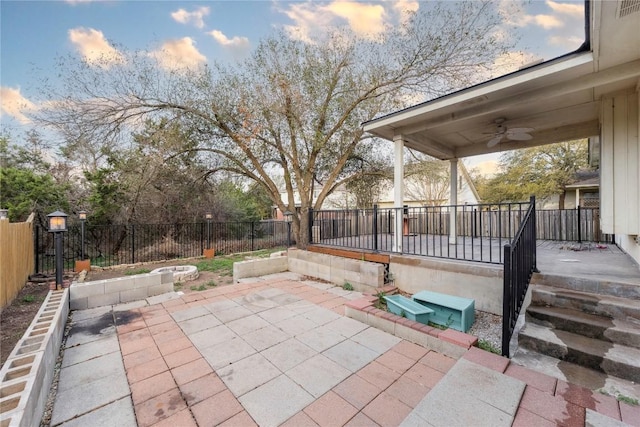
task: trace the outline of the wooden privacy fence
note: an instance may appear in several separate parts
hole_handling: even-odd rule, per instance
[[[22,223],[11,223],[6,219],[0,221],[0,307],[3,308],[11,302],[22,288],[26,282],[29,275],[33,273],[34,269],[34,258],[33,225],[30,221]]]

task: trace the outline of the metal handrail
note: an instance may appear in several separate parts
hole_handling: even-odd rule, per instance
[[[509,357],[509,344],[526,295],[529,283],[533,273],[537,271],[535,197],[531,196],[529,208],[512,242],[504,245],[503,300],[502,349],[502,356]]]

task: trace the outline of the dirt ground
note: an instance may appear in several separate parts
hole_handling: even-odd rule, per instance
[[[4,363],[17,343],[23,335],[37,313],[49,290],[47,283],[34,283],[28,282],[19,293],[9,306],[4,308],[0,314],[0,366]],[[175,291],[181,291],[186,294],[201,291],[215,287],[233,284],[232,276],[224,273],[208,271],[200,271],[197,279],[174,285]],[[88,281],[100,280],[125,276],[162,267],[191,264],[185,260],[170,261],[105,270],[91,270],[83,280]]]
[[[0,366],[4,363],[17,343],[23,335],[35,316],[41,306],[49,291],[48,283],[34,283],[28,282],[18,294],[11,304],[4,308],[0,314]]]
[[[184,260],[176,260],[174,261],[160,262],[114,269],[104,270],[92,270],[86,276],[85,281],[91,281],[115,278],[142,272],[146,272],[155,269],[165,267],[183,265],[191,265],[195,264]],[[199,271],[199,276],[196,280],[187,281],[179,285],[174,286],[175,290],[184,292],[185,294],[202,290],[201,287],[211,288],[213,283],[217,286],[223,286],[232,284],[233,280],[232,276],[210,271]]]

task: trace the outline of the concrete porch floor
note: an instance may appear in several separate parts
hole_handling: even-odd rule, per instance
[[[615,282],[619,281],[624,283],[640,285],[640,268],[634,260],[615,245],[589,242],[582,243],[572,242],[548,241],[539,240],[537,246],[537,264],[541,273],[575,277],[581,277]]]
[[[552,425],[619,424],[640,425],[640,408],[510,363],[508,359],[471,347],[458,361],[344,316],[344,305],[362,296],[325,283],[305,280],[290,272],[187,295],[171,293],[130,304],[73,312],[73,325],[67,340],[51,422],[51,426],[193,426],[198,425],[259,426],[351,426]]]

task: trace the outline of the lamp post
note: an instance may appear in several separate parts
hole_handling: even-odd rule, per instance
[[[208,248],[204,249],[204,254],[205,258],[213,258],[216,252],[212,249],[211,244],[211,224],[213,216],[212,212],[208,211],[205,214],[205,218],[207,222],[207,247]]]
[[[63,284],[63,271],[64,267],[63,262],[63,237],[62,233],[67,231],[67,224],[66,224],[68,215],[60,211],[56,211],[48,215],[47,215],[49,227],[49,232],[54,233],[55,239],[55,252],[56,274],[56,288],[60,287],[61,288]]]
[[[8,219],[8,210],[6,209],[0,209],[0,220],[4,220]]]
[[[287,247],[288,249],[291,245],[291,224],[293,216],[293,215],[290,211],[286,211],[284,214],[285,219],[287,226]]]
[[[211,229],[212,213],[210,212],[206,212],[205,214],[205,218],[207,222],[207,248],[211,250],[211,232],[210,234]]]
[[[78,216],[81,222],[81,260],[85,260],[85,222],[87,218],[87,212],[83,210],[82,210],[78,212]]]

